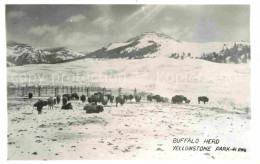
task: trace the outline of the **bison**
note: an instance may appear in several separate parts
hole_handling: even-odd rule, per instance
[[[72,103],[68,103],[64,105],[63,105],[61,109],[70,110],[68,109],[73,109],[72,105],[70,104]]]
[[[107,96],[111,104],[112,102],[113,104],[114,98],[115,97],[110,94],[107,94],[104,96]]]
[[[79,100],[79,95],[76,93],[72,93],[71,95],[71,99],[74,100]]]
[[[135,95],[135,98],[136,102],[140,102],[141,100],[141,95]]]
[[[205,96],[202,96],[198,97],[198,102],[200,105],[200,101],[204,102],[204,104],[209,101],[209,98]]]
[[[86,101],[86,97],[83,93],[83,95],[81,95],[80,100],[84,103]]]
[[[104,110],[102,105],[90,104],[86,104],[83,108],[83,110],[86,110],[86,113],[99,113],[104,111]]]
[[[63,97],[67,97],[67,100],[70,101],[71,99],[71,94],[63,94]]]
[[[107,104],[109,100],[108,96],[103,96],[102,105],[107,105]]]
[[[157,102],[161,102],[161,100],[162,100],[160,95],[154,95],[156,96],[152,96],[152,99],[156,101]]]
[[[129,99],[131,102],[134,97],[131,93],[129,96]]]
[[[147,95],[147,99],[148,101],[152,101],[152,95]]]
[[[64,96],[62,99],[63,103],[63,105],[66,105],[68,101],[68,98]]]
[[[33,95],[32,93],[29,93],[28,96],[29,99],[32,99]]]
[[[42,109],[44,105],[44,101],[43,100],[39,100],[32,106],[37,107],[38,114],[41,114],[42,113]]]
[[[101,103],[103,99],[103,95],[101,94],[97,94],[95,95],[96,94],[92,95],[89,97],[88,98],[88,102],[91,103],[98,104],[96,103]]]
[[[57,104],[61,103],[60,102],[60,95],[58,95],[56,96]]]
[[[122,106],[125,102],[125,100],[123,96],[120,96],[116,97],[116,106],[117,108],[117,104],[120,103]]]
[[[43,101],[43,106],[47,106],[48,105],[48,101],[46,100]]]
[[[49,97],[47,100],[49,109],[53,109],[53,107],[56,101],[57,100],[52,97]]]
[[[184,96],[182,95],[174,95],[176,96],[172,97],[172,103],[175,104],[179,104],[183,103],[184,100],[186,102],[184,103],[188,103],[191,101],[189,100]]]
[[[125,95],[127,94],[123,95],[123,97],[125,101],[129,100],[129,95]]]

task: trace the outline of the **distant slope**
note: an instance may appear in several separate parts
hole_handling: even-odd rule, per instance
[[[213,53],[213,52],[218,53],[227,49],[231,49],[236,43],[242,49],[245,47],[250,48],[250,44],[246,42],[218,42],[198,43],[194,43],[182,41],[167,35],[161,33],[151,32],[146,32],[125,42],[117,43],[112,43],[92,53],[88,54],[88,57],[93,58],[126,58],[130,59],[134,58],[157,57],[171,57],[177,59],[182,59],[187,57],[190,58],[199,58],[204,59],[210,61],[216,62],[216,60],[210,60],[210,58],[205,58],[205,54],[209,55]],[[232,54],[241,56],[245,54],[238,54]],[[226,61],[229,62],[228,55]]]
[[[52,64],[71,61],[77,59],[84,57],[86,55],[79,53],[75,52],[69,49],[64,47],[49,49],[38,49],[31,46],[27,44],[19,43],[12,41],[11,41],[7,43],[7,66],[13,66],[17,65],[19,66],[29,64]]]

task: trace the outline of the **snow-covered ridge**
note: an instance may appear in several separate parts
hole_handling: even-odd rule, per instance
[[[184,54],[190,54],[190,58],[202,58],[203,54],[207,54],[215,52],[218,53],[224,49],[228,49],[232,48],[235,44],[240,45],[240,48],[243,48],[243,46],[250,46],[250,43],[246,42],[214,42],[198,43],[186,42],[167,35],[162,33],[152,32],[146,32],[142,34],[126,41],[127,42],[116,43],[112,43],[90,54],[89,57],[102,58],[134,58],[138,56],[138,58],[149,57],[170,57],[173,53]]]
[[[86,55],[79,53],[75,52],[67,48],[63,47],[48,49],[38,49],[31,46],[27,44],[24,44],[11,41],[7,43],[7,56],[8,66],[17,65],[32,64],[51,63],[51,64],[56,63],[64,62],[73,60],[84,57]]]

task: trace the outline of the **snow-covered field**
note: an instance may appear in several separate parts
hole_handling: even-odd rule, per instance
[[[87,59],[66,63],[50,65],[46,64],[11,67],[7,68],[8,82],[15,84],[30,83],[29,85],[49,84],[68,85],[95,85],[112,89],[115,96],[119,87],[123,88],[122,93],[132,93],[135,87],[138,92],[158,94],[170,98],[175,95],[181,94],[192,100],[190,104],[175,105],[168,103],[145,102],[145,96],[140,104],[128,103],[117,108],[113,104],[106,107],[104,112],[99,114],[87,114],[82,110],[84,105],[81,101],[72,101],[74,109],[70,111],[62,111],[58,104],[52,112],[45,108],[43,114],[39,116],[31,106],[37,99],[30,100],[17,99],[9,97],[8,102],[8,159],[140,159],[186,159],[193,158],[230,159],[248,159],[250,152],[250,146],[248,142],[250,129],[250,64],[219,64],[196,59],[179,60],[161,57],[137,60],[114,59],[106,60],[99,60]],[[198,138],[202,141],[206,138],[220,139],[218,146],[226,146],[246,148],[247,152],[212,152],[172,151],[174,145],[171,139],[183,137]],[[209,96],[209,103],[198,105],[197,96]]]
[[[35,100],[31,101],[29,100],[21,101],[17,99],[9,99],[8,106],[8,160],[21,159],[37,159],[41,160],[64,159],[76,160],[87,159],[192,159],[248,159],[250,153],[249,140],[248,142],[250,119],[249,115],[242,111],[236,111],[230,112],[220,108],[209,107],[208,105],[175,105],[168,103],[159,103],[142,101],[141,103],[129,102],[123,106],[115,107],[115,104],[110,104],[106,107],[104,112],[99,114],[86,114],[83,109],[84,104],[79,101],[71,101],[74,109],[68,111],[60,110],[61,106],[56,105],[54,110],[49,110],[45,106],[42,115],[38,115],[36,110],[33,111],[32,104]],[[184,146],[209,146],[201,143],[205,139],[220,139],[219,145],[211,144],[213,151],[173,151],[173,146],[181,145]],[[241,148],[246,148],[248,152],[222,152],[214,151],[217,146],[227,146]],[[199,138],[201,144],[179,144],[173,143],[173,138],[180,138],[185,137],[194,139]]]
[[[87,59],[66,63],[49,65],[51,64],[30,65],[11,67],[8,68],[8,82],[21,85],[27,83],[30,85],[68,85],[79,86],[94,85],[118,90],[119,86],[123,88],[122,93],[127,92],[132,92],[135,88],[140,92],[159,94],[170,99],[173,95],[182,94],[191,99],[191,103],[197,103],[197,96],[208,96],[210,99],[210,103],[217,105],[227,105],[233,109],[242,105],[244,107],[250,107],[250,64],[220,64],[197,59],[191,59],[179,60],[160,57],[137,60],[114,59],[106,60],[99,60]],[[114,92],[115,96],[119,93]]]

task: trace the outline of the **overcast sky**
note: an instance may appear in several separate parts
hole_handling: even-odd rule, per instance
[[[79,51],[93,51],[110,43],[115,42],[125,41],[144,32],[155,31],[164,33],[183,40],[192,42],[231,41],[249,41],[249,28],[250,6],[246,5],[238,5],[234,6],[228,5],[223,6],[219,5],[187,5],[183,6],[177,5],[6,5],[6,12],[7,40],[11,40],[30,44],[35,47],[42,48],[64,46]]]

